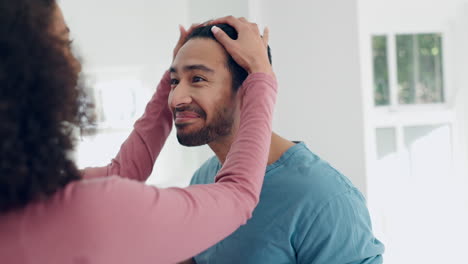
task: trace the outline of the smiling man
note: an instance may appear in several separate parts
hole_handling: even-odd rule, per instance
[[[182,145],[189,146],[198,146],[211,142],[220,137],[227,136],[231,133],[231,127],[233,126],[235,105],[228,91],[220,89],[230,81],[224,77],[228,75],[226,72],[216,71],[211,68],[218,68],[223,66],[221,61],[214,60],[209,66],[201,64],[196,64],[204,55],[207,60],[206,54],[197,50],[197,47],[205,47],[205,45],[198,45],[198,42],[206,42],[201,39],[188,43],[188,48],[192,43],[194,46],[194,50],[198,58],[192,58],[192,61],[187,61],[180,67],[171,67],[170,71],[172,78],[171,82],[172,87],[178,87],[176,92],[174,89],[170,96],[172,104],[177,135],[179,141]],[[203,110],[198,104],[191,103],[195,98],[207,111]],[[214,49],[219,49],[220,45],[212,45]],[[177,76],[186,77],[177,79]],[[207,45],[214,43],[204,43]]]
[[[363,196],[348,179],[309,150],[304,143],[289,141],[273,133],[264,183],[259,204],[247,224],[241,227],[230,236],[211,248],[193,258],[198,263],[241,263],[245,264],[306,263],[382,263],[383,244],[373,236],[369,215]],[[216,155],[204,163],[194,175],[191,184],[206,184],[214,182],[216,173],[220,170],[239,128],[239,107],[241,103],[237,92],[247,76],[247,72],[238,65],[234,61],[212,34],[211,27],[197,28],[188,36],[188,40],[175,57],[171,70],[172,90],[169,97],[169,105],[173,113],[179,142],[186,146],[197,146],[208,144]],[[237,38],[237,30],[227,25],[221,24],[217,26],[233,39]]]

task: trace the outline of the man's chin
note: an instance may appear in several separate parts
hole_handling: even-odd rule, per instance
[[[177,137],[179,144],[184,145],[182,146],[190,147],[201,146],[209,143],[209,140],[205,139],[207,138],[195,133],[190,134],[178,133],[177,133]]]

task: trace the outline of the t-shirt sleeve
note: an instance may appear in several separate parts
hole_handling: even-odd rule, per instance
[[[309,223],[297,227],[303,229],[299,234],[296,241],[297,245],[297,255],[298,263],[305,264],[311,263],[322,264],[336,263],[359,264],[378,264],[383,262],[382,255],[384,251],[384,247],[382,243],[374,237],[369,214],[362,195],[357,189],[352,189],[347,192],[338,195],[326,202],[319,208],[317,212],[310,212],[310,217],[305,217]]]

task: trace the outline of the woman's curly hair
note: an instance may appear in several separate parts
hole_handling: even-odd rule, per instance
[[[78,83],[78,75],[72,61],[64,53],[64,45],[69,45],[53,34],[51,28],[53,24],[55,11],[57,7],[55,0],[0,0],[0,213],[23,207],[32,202],[49,197],[69,183],[80,179],[80,173],[69,156],[74,146],[73,127],[82,127],[91,119],[87,119],[87,98],[82,87]]]

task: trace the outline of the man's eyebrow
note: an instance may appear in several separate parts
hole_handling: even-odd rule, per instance
[[[214,70],[204,65],[200,64],[196,64],[192,65],[187,65],[183,67],[183,71],[188,71],[199,70],[210,73],[216,72]],[[177,73],[177,69],[174,67],[170,67],[169,71],[172,73]]]
[[[193,65],[188,65],[183,67],[183,70],[186,71],[199,70],[211,73],[215,72],[214,71],[214,70],[204,65],[200,64],[197,64]]]

